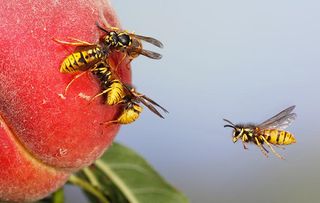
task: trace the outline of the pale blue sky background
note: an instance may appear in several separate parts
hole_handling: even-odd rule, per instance
[[[319,78],[320,56],[320,2],[314,0],[294,1],[281,1],[227,0],[223,1],[201,0],[197,1],[169,0],[153,1],[145,0],[125,1],[112,1],[125,29],[160,39],[166,45],[162,51],[147,45],[147,47],[163,54],[164,58],[158,62],[141,56],[132,63],[133,71],[133,81],[139,90],[154,99],[170,111],[165,120],[160,119],[146,110],[138,121],[131,125],[122,127],[117,139],[140,153],[170,182],[188,195],[192,202],[203,203],[217,202],[222,203],[236,202],[241,203],[271,203],[284,202],[297,203],[306,202],[310,203],[317,202],[320,190],[320,127],[319,123],[320,107],[320,83]],[[244,151],[241,143],[233,144],[231,140],[231,129],[224,129],[222,118],[227,118],[234,122],[261,122],[294,103],[296,106],[297,119],[288,130],[296,136],[297,144],[288,146],[285,151],[278,148],[278,152],[286,157],[285,161],[279,160],[272,155],[270,159],[265,158],[257,147],[250,145],[248,151]]]

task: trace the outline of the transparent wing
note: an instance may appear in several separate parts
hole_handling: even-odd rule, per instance
[[[169,113],[165,108],[161,106],[157,103],[151,99],[149,98],[144,95],[142,96],[141,97],[141,102],[144,102],[144,104],[147,105],[145,104],[146,103],[150,104],[148,105],[151,106],[153,105],[156,106],[166,113]],[[145,101],[148,101],[146,102],[145,103]]]
[[[154,38],[150,37],[143,36],[139,35],[133,34],[135,37],[139,39],[147,42],[156,46],[160,48],[163,48],[163,44],[158,40]]]
[[[151,104],[145,100],[141,98],[137,99],[142,103],[151,111],[157,115],[162,118],[164,118],[158,110]]]
[[[279,129],[284,129],[288,127],[295,119],[297,115],[294,113],[291,112],[294,110],[295,106],[291,106],[286,109],[282,111],[276,115],[260,124],[257,126],[261,129],[266,129],[270,128]]]
[[[164,118],[160,112],[153,106],[155,106],[159,108],[165,112],[166,113],[168,113],[168,111],[157,103],[151,99],[144,95],[139,93],[134,90],[132,90],[133,88],[129,85],[125,84],[124,86],[127,90],[128,93],[132,95],[133,98],[137,101],[142,103],[151,111],[157,115],[162,118]]]
[[[141,49],[142,50],[138,51],[140,54],[153,59],[161,59],[162,57],[162,55],[158,53],[147,50]]]

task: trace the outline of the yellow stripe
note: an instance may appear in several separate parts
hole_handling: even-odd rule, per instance
[[[280,131],[278,135],[279,139],[278,137],[278,144],[283,144],[284,142],[285,135],[285,131]]]
[[[270,135],[271,139],[270,137],[270,143],[277,144],[278,131],[276,130],[270,130]]]
[[[76,62],[74,57],[72,56],[74,55],[70,55],[68,58],[70,65],[71,66],[73,66],[77,64],[77,62]]]
[[[69,71],[70,63],[68,59],[68,58],[64,60],[61,66],[60,71],[60,72],[64,73],[68,73],[72,71]]]
[[[81,53],[79,52],[75,52],[77,53],[73,53],[72,55],[77,63],[79,67],[80,66],[85,64],[79,61],[79,60],[81,57]]]

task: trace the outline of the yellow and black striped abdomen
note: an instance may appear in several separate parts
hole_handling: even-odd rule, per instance
[[[128,124],[133,122],[138,119],[139,116],[142,111],[142,107],[137,104],[131,104],[133,105],[128,108],[125,108],[124,110],[117,120],[119,124]]]
[[[66,58],[64,60],[60,68],[60,72],[63,73],[73,73],[79,71],[83,71],[89,69],[103,57],[103,54],[99,46],[94,48],[82,51],[75,52],[70,55]]]
[[[108,90],[106,102],[109,105],[114,105],[119,103],[124,98],[125,94],[124,90],[123,85],[119,80],[113,80],[107,90]]]
[[[264,136],[269,143],[279,145],[288,145],[296,142],[295,138],[294,137],[291,133],[288,132],[283,130],[271,129],[267,129],[262,131],[262,136]]]

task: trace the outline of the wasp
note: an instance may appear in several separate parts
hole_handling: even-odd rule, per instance
[[[130,61],[140,55],[143,55],[149,58],[156,59],[161,59],[162,55],[158,53],[149,50],[143,49],[142,42],[143,41],[147,42],[156,46],[156,47],[163,48],[163,44],[158,40],[154,38],[145,36],[139,35],[122,30],[118,28],[113,27],[109,27],[110,31],[107,30],[102,27],[97,23],[96,22],[96,26],[106,34],[104,35],[100,38],[100,42],[101,42],[112,51],[116,51],[125,53],[124,57],[121,59],[119,64],[124,60],[126,56],[129,56]]]
[[[108,105],[115,105],[121,102],[125,96],[125,94],[124,87],[122,83],[118,78],[119,77],[115,77],[116,74],[112,71],[112,69],[108,63],[104,62],[99,62],[91,71],[97,78],[100,82],[100,86],[102,90],[99,94],[95,95],[90,101],[92,101],[98,97],[104,95],[105,95],[105,103]]]
[[[148,42],[158,47],[162,48],[163,44],[159,40],[149,37],[134,34],[126,31],[122,31],[118,28],[110,27],[111,31],[108,31],[100,26],[97,22],[96,26],[106,34],[101,37],[97,43],[91,43],[81,40],[75,38],[69,37],[69,39],[74,41],[68,42],[54,38],[53,40],[60,44],[67,45],[75,46],[76,47],[75,51],[64,59],[60,67],[60,73],[75,73],[79,71],[83,71],[83,73],[76,75],[68,84],[65,89],[65,96],[67,91],[73,82],[77,79],[82,76],[88,71],[93,70],[101,62],[105,62],[113,51],[119,51],[127,54],[122,58],[118,64],[115,69],[120,65],[127,55],[131,60],[135,58],[141,54],[150,58],[155,59],[161,59],[163,55],[147,50],[143,49],[141,40]]]
[[[110,51],[103,43],[99,43],[93,44],[88,42],[73,38],[69,37],[70,39],[74,40],[73,42],[69,42],[60,40],[54,38],[53,40],[60,44],[76,46],[76,47],[75,51],[64,59],[60,67],[60,72],[63,73],[74,73],[80,71],[85,71],[95,66],[98,62],[103,61],[107,58],[110,52]]]
[[[133,122],[138,119],[139,116],[143,109],[139,104],[140,103],[144,104],[147,108],[160,117],[164,118],[161,114],[156,108],[157,107],[161,108],[166,114],[168,111],[157,103],[148,97],[136,91],[136,89],[131,86],[127,84],[123,84],[119,79],[119,78],[110,65],[104,62],[99,62],[91,71],[99,80],[102,91],[91,99],[91,101],[97,98],[97,97],[105,95],[105,103],[108,105],[116,105],[118,104],[122,106],[122,110],[119,116],[116,120],[111,121],[104,123],[107,124],[115,123],[122,124],[128,124]]]
[[[257,125],[253,124],[234,124],[230,121],[226,119],[222,119],[229,124],[223,126],[233,128],[233,135],[232,139],[234,143],[241,139],[244,149],[248,149],[245,143],[253,143],[259,147],[263,154],[267,157],[269,152],[264,145],[265,143],[277,157],[281,159],[285,159],[281,155],[276,152],[272,146],[283,148],[278,145],[287,145],[295,143],[296,141],[295,137],[290,133],[285,130],[292,122],[296,118],[296,114],[292,112],[296,106],[291,106],[277,114],[271,118]]]
[[[53,40],[60,44],[67,45],[76,46],[75,51],[64,59],[60,67],[60,73],[70,74],[82,71],[82,73],[78,74],[69,82],[64,91],[64,95],[66,95],[69,88],[74,81],[82,76],[88,72],[96,69],[100,66],[102,62],[106,61],[110,53],[109,47],[104,46],[104,44],[99,42],[100,43],[91,43],[70,37],[68,38],[74,41],[69,42],[60,40],[55,38]]]
[[[156,108],[157,107],[164,111],[166,113],[168,113],[168,111],[157,103],[148,97],[142,94],[137,92],[132,86],[125,84],[123,84],[123,87],[126,93],[123,99],[119,102],[123,107],[123,109],[117,119],[103,123],[107,125],[114,123],[115,124],[128,124],[133,122],[138,119],[143,109],[139,104],[140,103],[144,104],[149,110],[157,115],[162,118],[164,118],[162,115]]]

